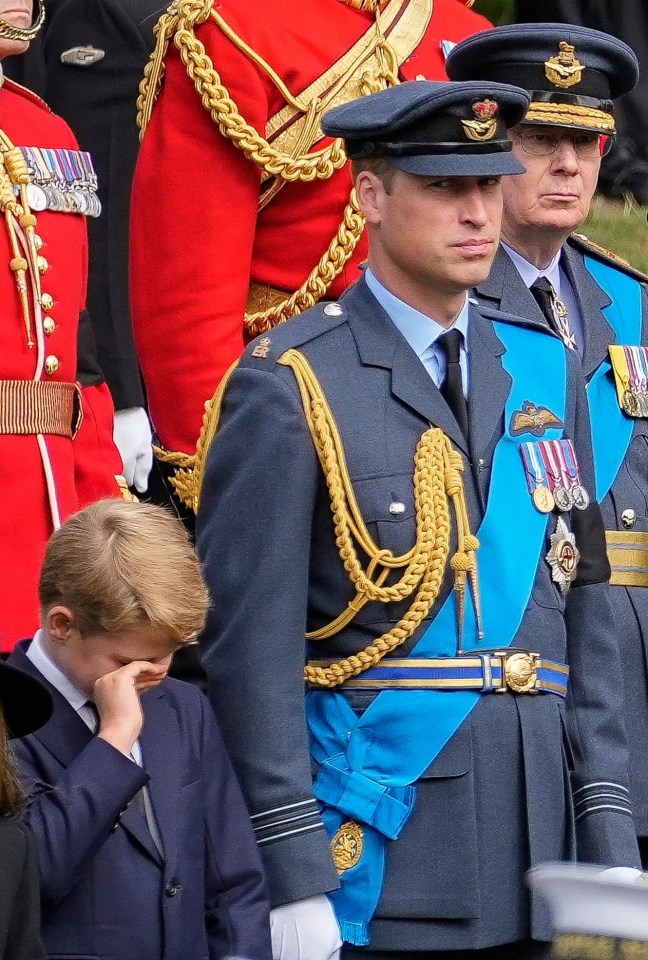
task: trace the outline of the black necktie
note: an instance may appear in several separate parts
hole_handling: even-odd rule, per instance
[[[463,336],[459,330],[452,329],[439,337],[436,342],[445,355],[446,361],[446,374],[440,390],[462,431],[464,437],[468,438],[468,416],[467,405],[463,389],[463,382],[460,361],[460,352]]]
[[[575,340],[568,323],[566,310],[563,303],[558,299],[551,283],[546,277],[540,276],[530,288],[531,293],[538,304],[550,328],[561,337],[566,346],[571,349],[575,349]],[[559,318],[556,314],[557,309],[561,311]]]

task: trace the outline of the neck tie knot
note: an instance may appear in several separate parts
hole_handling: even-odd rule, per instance
[[[544,276],[540,276],[529,289],[541,310],[550,328],[559,335],[569,349],[575,349],[576,345],[575,338],[570,328],[565,304],[559,299],[551,282]]]
[[[460,359],[460,353],[463,337],[462,333],[456,329],[451,329],[440,336],[437,341],[439,348],[443,351],[448,365],[454,363],[459,363]]]

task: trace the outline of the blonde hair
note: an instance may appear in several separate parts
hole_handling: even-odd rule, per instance
[[[48,542],[39,582],[39,597],[43,614],[59,604],[71,609],[81,636],[123,633],[149,624],[167,633],[170,639],[179,645],[193,642],[204,626],[209,604],[208,592],[202,576],[198,560],[183,525],[162,507],[114,499],[99,501],[70,517]]]

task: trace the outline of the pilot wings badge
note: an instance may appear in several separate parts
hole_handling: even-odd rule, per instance
[[[511,436],[517,436],[524,433],[529,433],[534,436],[539,437],[543,435],[549,427],[559,428],[563,426],[562,421],[552,412],[544,406],[537,406],[530,401],[524,401],[521,410],[514,411],[511,418],[510,429]]]

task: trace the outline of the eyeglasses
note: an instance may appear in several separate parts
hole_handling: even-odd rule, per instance
[[[527,154],[534,156],[547,157],[555,153],[565,140],[570,142],[577,156],[582,159],[596,159],[607,155],[614,141],[612,136],[602,135],[592,132],[580,132],[571,134],[561,132],[537,131],[533,129],[513,132],[513,136]]]

